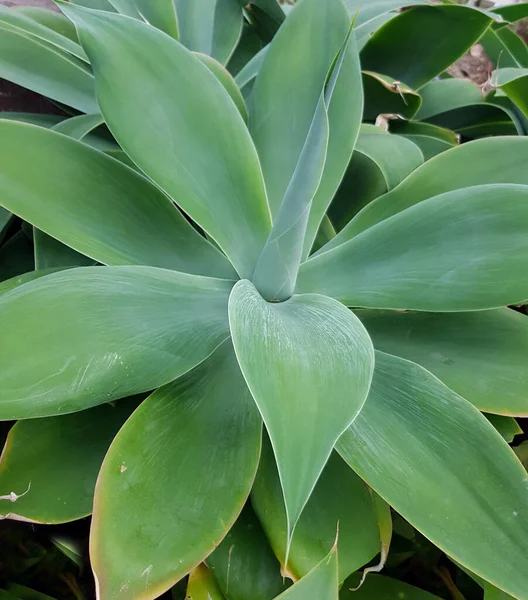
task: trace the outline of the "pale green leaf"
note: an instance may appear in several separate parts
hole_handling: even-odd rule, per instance
[[[528,581],[527,557],[528,553],[528,475],[498,432],[477,410],[420,366],[402,359],[377,352],[375,373],[369,397],[360,415],[338,442],[337,449],[354,470],[397,511],[436,545],[459,562],[495,585],[519,598],[525,598]]]
[[[260,451],[262,424],[238,366],[231,342],[226,341],[214,354],[183,377],[157,391],[146,400],[125,424],[114,441],[104,461],[97,484],[91,535],[91,559],[98,585],[99,597],[136,600],[156,598],[182,578],[212,552],[226,534],[239,514],[249,494],[258,464]]]
[[[110,130],[120,145],[136,164],[178,203],[225,251],[241,277],[251,277],[259,254],[271,227],[269,211],[257,154],[239,111],[220,82],[199,59],[174,40],[146,24],[125,17],[61,4],[62,8],[77,24],[83,46],[90,58],[95,74],[100,109]]]
[[[85,267],[55,273],[20,286],[0,297],[0,319],[3,341],[0,351],[0,419],[10,419],[52,415],[71,412],[151,389],[175,379],[206,358],[228,336],[227,301],[232,282],[195,276],[149,267]],[[31,370],[26,369],[30,360]]]
[[[145,21],[156,27],[176,39],[179,37],[179,33],[178,22],[174,0],[133,0],[138,11]]]
[[[283,303],[267,303],[249,281],[240,281],[234,286],[229,303],[229,321],[235,349],[242,371],[266,425],[276,457],[285,500],[288,521],[287,536],[288,542],[301,513],[329,457],[335,441],[361,409],[369,388],[373,367],[373,356],[371,342],[357,318],[340,304],[332,299],[317,295],[294,296]]]
[[[186,599],[191,600],[225,600],[212,572],[207,567],[205,564],[200,564],[190,573],[188,582]]]

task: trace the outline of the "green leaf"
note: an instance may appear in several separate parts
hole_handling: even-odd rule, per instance
[[[64,134],[74,139],[81,140],[95,129],[105,122],[100,114],[94,114],[92,115],[81,115],[66,119],[57,124],[53,127],[54,131]]]
[[[218,583],[219,587],[229,600],[269,600],[282,592],[288,585],[281,575],[279,563],[270,547],[259,521],[248,503],[229,532],[216,550],[206,558],[206,563],[213,573]]]
[[[31,241],[23,230],[19,230],[0,247],[0,282],[23,274],[34,269],[34,255],[33,246]]]
[[[343,581],[349,575],[369,562],[380,550],[380,539],[376,514],[371,495],[363,482],[334,451],[330,457],[296,526],[289,553],[287,566],[285,565],[287,546],[287,520],[278,472],[270,443],[264,443],[258,472],[252,491],[252,502],[275,554],[281,562],[283,572],[288,574],[296,580],[304,576],[326,556],[328,548],[335,540],[337,527],[339,527],[338,547],[339,555],[339,581]]]
[[[224,596],[222,594],[213,574],[204,564],[200,564],[190,573],[187,588],[187,593],[186,598],[189,600],[224,600]]]
[[[33,237],[34,242],[35,264],[35,269],[40,271],[60,267],[90,266],[95,264],[94,260],[77,252],[59,241],[38,229],[34,228]]]
[[[495,585],[517,597],[525,598],[528,574],[525,568],[528,545],[528,520],[525,508],[528,500],[528,475],[501,436],[477,410],[420,366],[402,359],[377,352],[374,378],[368,400],[358,418],[337,443],[337,449],[352,468],[406,519],[442,550],[459,562]]]
[[[497,14],[507,21],[513,23],[528,17],[528,8],[527,4],[523,2],[524,3],[501,6],[499,6],[493,9],[493,13]]]
[[[406,309],[444,312],[478,310],[522,303],[528,299],[528,282],[525,276],[528,253],[528,186],[507,184],[477,186],[443,194],[422,202],[372,227],[346,243],[313,258],[301,266],[296,291],[300,293],[314,292],[328,295],[351,307]]]
[[[243,28],[241,38],[233,53],[227,65],[228,71],[235,77],[263,47],[263,43],[254,28],[245,21]]]
[[[343,45],[350,29],[350,20],[340,0],[329,0],[323,3],[316,0],[302,0],[294,9],[265,52],[251,96],[249,107],[251,133],[259,154],[272,213],[277,214],[301,156],[331,68]],[[276,144],[279,134],[284,143]]]
[[[65,269],[63,268],[51,268],[37,271],[30,271],[20,275],[11,278],[1,282],[0,285],[0,295],[12,290],[19,286],[39,278],[47,275]]]
[[[93,495],[97,476],[107,450],[121,426],[137,406],[137,400],[120,400],[115,406],[108,404],[80,413],[55,417],[19,421],[9,432],[0,463],[0,495],[14,493],[12,502],[7,499],[0,500],[0,510],[3,518],[51,524],[62,523],[85,517],[92,512]]]
[[[0,298],[0,323],[4,333],[0,357],[0,418],[7,419],[47,416],[71,412],[151,389],[169,382],[187,371],[203,360],[228,336],[227,301],[232,282],[195,276],[149,267],[85,267],[55,273],[18,287]],[[26,369],[29,356],[31,361],[31,370]]]
[[[528,67],[528,49],[526,44],[523,39],[508,27],[501,25],[492,25],[480,40],[488,57],[495,67]]]
[[[351,576],[344,584],[339,596],[339,600],[393,600],[397,599],[414,600],[440,600],[439,597],[401,581],[384,576],[375,574],[369,575],[359,589],[352,591],[358,585],[360,578],[358,575]]]
[[[72,4],[73,4],[89,8],[94,9],[112,12],[116,12],[116,10],[112,4],[109,0],[70,0]],[[60,7],[62,11],[62,4]]]
[[[268,235],[271,225],[264,186],[256,152],[240,113],[222,85],[200,60],[177,42],[148,25],[116,15],[82,9],[62,4],[62,8],[76,23],[80,30],[81,41],[94,68],[101,111],[110,130],[118,142],[135,163],[179,204],[222,248],[242,278],[251,276],[261,249]]]
[[[266,425],[275,454],[284,495],[287,515],[287,538],[288,544],[301,513],[331,453],[333,445],[348,423],[352,422],[360,410],[367,395],[373,368],[373,356],[371,342],[356,316],[334,300],[316,295],[295,296],[283,303],[266,303],[249,281],[239,281],[234,287],[229,300],[229,320],[234,346],[242,371]]]
[[[105,264],[143,264],[207,275],[231,277],[236,274],[222,255],[195,230],[162,192],[149,181],[131,169],[86,145],[42,128],[13,122],[1,121],[0,132],[4,143],[0,148],[0,179],[3,191],[0,203],[13,212],[79,252]]]
[[[420,94],[422,98],[422,103],[420,109],[416,115],[416,119],[422,121],[429,119],[445,112],[459,108],[473,106],[484,102],[484,97],[481,88],[471,81],[463,79],[452,78],[431,81],[420,90]]]
[[[198,57],[209,69],[217,78],[224,87],[237,107],[243,119],[247,124],[248,118],[247,108],[242,94],[235,81],[228,71],[222,65],[212,58],[204,54],[196,53]]]
[[[443,71],[470,48],[481,36],[491,23],[491,18],[482,12],[463,6],[447,5],[443,6],[417,6],[394,17],[374,33],[361,52],[362,69],[391,76],[414,89],[418,89]],[[416,61],[416,51],[421,52],[421,59]]]
[[[82,61],[52,45],[3,21],[0,25],[0,77],[12,82],[83,112],[94,113],[98,111],[94,88],[94,80],[88,66]]]
[[[242,8],[239,0],[184,0],[174,0],[179,21],[180,41],[191,50],[211,56],[224,65],[228,62],[240,38],[242,31],[243,17]],[[152,2],[152,0],[142,0],[142,2]]]
[[[176,39],[179,37],[179,33],[178,22],[174,0],[134,0],[135,6],[145,21]]]
[[[119,432],[106,457],[97,483],[91,537],[91,558],[101,598],[139,599],[156,598],[200,563],[219,543],[235,521],[249,494],[259,461],[262,424],[238,366],[231,344],[228,340],[206,360],[184,376],[154,393],[138,409]]]
[[[31,37],[35,37],[48,43],[86,62],[88,60],[80,45],[69,37],[60,33],[53,29],[42,24],[20,11],[0,5],[0,23],[7,23],[27,34]]]
[[[485,414],[486,417],[495,428],[508,443],[512,443],[516,435],[524,433],[515,419],[511,417],[494,414]]]
[[[19,5],[11,7],[11,9],[30,18],[31,20],[52,30],[61,36],[66,37],[77,44],[79,43],[77,33],[74,25],[63,15],[57,12],[48,9],[31,6]]]
[[[12,120],[37,125],[43,127],[47,127],[51,128],[65,120],[64,116],[55,115],[14,112],[10,112],[0,111],[0,119],[5,120]]]
[[[394,190],[371,203],[352,220],[349,225],[321,251],[326,251],[350,239],[374,225],[422,201],[437,195],[467,187],[488,184],[510,183],[528,185],[528,172],[525,168],[528,158],[528,137],[499,137],[485,139],[463,144],[444,153],[427,162],[413,173]],[[449,172],[449,177],[444,176]]]
[[[398,119],[390,120],[389,126],[391,133],[399,134],[411,141],[419,147],[423,154],[426,161],[441,153],[454,147],[459,143],[454,132],[431,124],[412,121],[407,121]]]
[[[454,314],[406,313],[390,311],[358,311],[357,315],[361,319],[373,341],[375,348],[420,364],[453,390],[483,411],[507,415],[528,415],[526,392],[528,388],[528,367],[525,358],[528,354],[528,317],[510,309],[501,308],[496,310]]]
[[[309,598],[320,600],[338,600],[338,584],[337,561],[337,548],[335,545],[328,555],[317,565],[308,574],[279,596],[275,600],[306,600]]]
[[[526,117],[528,117],[528,68],[504,68],[493,71],[491,78],[491,84],[495,87],[500,87],[512,101],[516,104]]]
[[[420,107],[422,101],[420,95],[405,84],[390,77],[369,71],[363,71],[362,76],[365,98],[365,104],[363,118],[366,120],[375,121],[379,114],[396,114],[406,118],[412,118],[417,112]]]

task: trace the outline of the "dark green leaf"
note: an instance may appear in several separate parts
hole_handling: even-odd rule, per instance
[[[406,118],[412,118],[421,106],[421,96],[403,83],[387,76],[368,71],[364,71],[362,76],[365,98],[365,104],[363,118],[370,121],[375,121],[379,114],[396,114]]]
[[[411,600],[440,600],[439,597],[420,589],[398,580],[375,574],[369,575],[359,589],[353,590],[359,584],[360,578],[358,575],[351,576],[344,584],[339,596],[339,600],[394,600],[398,599]]]

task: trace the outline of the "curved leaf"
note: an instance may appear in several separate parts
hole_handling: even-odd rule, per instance
[[[195,276],[149,267],[86,267],[55,273],[23,285],[0,297],[0,321],[3,334],[3,342],[0,351],[0,419],[10,419],[52,415],[71,412],[151,389],[175,379],[203,360],[228,336],[227,301],[232,282]],[[29,359],[32,366],[31,371],[26,368]]]
[[[420,95],[405,84],[390,77],[369,71],[363,71],[362,76],[365,98],[365,105],[363,118],[374,122],[380,114],[396,114],[406,118],[411,118],[417,113],[422,101]]]
[[[86,113],[98,113],[98,106],[95,98],[94,79],[86,63],[48,43],[3,21],[0,25],[0,77]]]
[[[61,4],[62,8],[77,24],[83,46],[90,58],[96,78],[98,100],[106,123],[119,144],[138,166],[175,200],[225,251],[241,277],[250,277],[271,226],[265,191],[256,151],[240,114],[223,86],[200,60],[174,40],[146,24],[125,17]]]
[[[14,492],[18,497],[13,503],[0,499],[0,511],[3,518],[51,524],[62,523],[85,517],[92,512],[93,494],[98,473],[108,448],[119,429],[139,403],[129,399],[120,401],[114,405],[106,404],[85,412],[42,419],[31,419],[20,421],[10,430],[0,461],[0,495]]]
[[[200,564],[190,573],[187,588],[186,600],[224,600],[224,597],[221,592],[213,574],[204,564]]]
[[[489,422],[473,407],[420,366],[402,359],[377,352],[375,374],[368,400],[358,418],[337,443],[337,449],[354,470],[364,479],[405,518],[441,549],[465,566],[516,597],[525,599],[528,580],[527,560],[528,540],[528,479],[527,474],[511,450]]]
[[[491,23],[491,18],[482,12],[465,6],[444,5],[446,6],[417,6],[394,17],[374,33],[361,52],[361,63],[363,69],[391,76],[414,89],[418,89],[443,71],[470,48],[481,36]],[[416,60],[417,48],[420,53],[420,61]]]
[[[179,37],[179,31],[178,22],[174,0],[133,0],[136,8],[145,21],[176,39]]]
[[[54,268],[44,269],[36,271],[30,271],[18,276],[5,280],[0,283],[0,295],[12,290],[19,286],[49,274],[57,272],[66,268],[67,267],[61,268]]]
[[[399,120],[390,120],[390,131],[408,139],[417,145],[422,152],[426,161],[441,153],[454,147],[459,143],[454,132],[431,124],[411,121]]]
[[[406,309],[443,312],[478,310],[525,302],[528,298],[528,281],[525,276],[528,253],[528,186],[503,184],[472,187],[442,194],[414,206],[372,227],[351,240],[301,265],[296,291],[302,293],[314,292],[328,295],[351,307]]]
[[[495,70],[492,74],[491,79],[491,84],[495,87],[500,87],[512,101],[516,104],[526,117],[528,117],[528,68],[504,68]]]
[[[231,529],[217,549],[206,558],[206,563],[214,575],[219,587],[229,600],[269,600],[282,592],[288,585],[281,576],[280,565],[273,553],[259,521],[248,503]]]
[[[1,204],[45,232],[85,255],[105,264],[143,264],[207,275],[233,277],[235,273],[224,257],[194,229],[163,193],[146,179],[131,169],[86,145],[42,128],[8,121],[0,121],[0,133],[4,142],[0,147],[0,181],[2,185]]]
[[[427,162],[415,171],[395,189],[369,205],[354,218],[347,227],[320,251],[326,251],[350,239],[372,226],[426,199],[451,191],[478,185],[506,183],[528,185],[528,170],[524,168],[528,160],[528,137],[499,137],[480,140],[460,145],[442,154]],[[449,177],[444,176],[449,172]]]
[[[503,308],[497,310],[450,314],[408,313],[381,311],[358,311],[357,314],[367,329],[376,349],[413,361],[423,366],[456,392],[481,410],[493,413],[522,416],[528,415],[528,365],[525,359],[528,354],[528,317],[510,309]]]
[[[64,267],[87,266],[93,266],[96,261],[76,251],[36,228],[33,228],[34,258],[35,256],[35,269],[38,271]]]
[[[294,296],[284,303],[269,303],[265,302],[249,281],[239,281],[234,287],[229,300],[229,320],[234,346],[242,371],[266,425],[277,461],[287,512],[287,537],[288,545],[300,515],[331,453],[334,443],[345,428],[357,415],[365,400],[373,370],[373,356],[371,342],[357,318],[340,304],[329,298],[316,295]]]
[[[77,140],[80,140],[105,122],[100,114],[94,114],[92,115],[80,115],[63,120],[54,126],[53,130]]]
[[[344,584],[339,596],[339,600],[393,600],[397,599],[414,600],[440,600],[439,597],[401,581],[384,576],[373,574],[375,575],[369,575],[359,589],[355,589],[359,583],[360,577],[356,575],[351,577]]]
[[[337,548],[334,546],[328,555],[304,577],[290,588],[277,597],[276,600],[305,600],[308,598],[317,598],[317,600],[338,600],[338,584],[337,561]]]
[[[485,414],[486,417],[494,427],[508,443],[512,443],[515,437],[523,432],[515,418],[494,414]]]
[[[380,550],[380,538],[375,510],[371,495],[363,482],[334,451],[331,455],[296,526],[288,556],[288,564],[285,565],[287,546],[287,522],[280,482],[271,445],[264,442],[258,473],[252,491],[252,503],[275,553],[281,562],[283,571],[296,580],[304,576],[326,556],[328,548],[335,540],[337,527],[339,527],[338,547],[339,581],[343,581],[349,575],[369,562]]]
[[[240,512],[249,494],[259,461],[262,424],[240,371],[231,344],[228,340],[206,360],[186,375],[152,394],[129,419],[112,444],[103,464],[96,489],[90,547],[92,562],[98,586],[98,597],[136,600],[156,598],[200,563],[218,544],[228,531]]]
[[[228,62],[242,34],[243,16],[241,3],[237,0],[182,0],[174,0],[178,16],[180,33],[180,41],[191,50],[211,56],[224,65]],[[153,0],[141,0],[146,3]]]
[[[77,34],[74,24],[62,14],[48,9],[35,6],[17,5],[19,6],[12,6],[11,9],[29,18],[33,21],[42,25],[49,29],[53,30],[61,36],[68,38],[77,44],[79,43]]]

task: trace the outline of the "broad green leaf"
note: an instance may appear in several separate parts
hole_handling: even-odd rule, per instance
[[[79,44],[68,37],[59,33],[53,29],[42,24],[20,11],[0,5],[0,22],[9,24],[32,37],[40,39],[86,62],[87,58],[84,52]]]
[[[114,12],[117,10],[113,6],[110,0],[69,0],[74,4],[85,7],[93,9],[101,10],[105,11]],[[62,4],[61,9],[62,11]]]
[[[374,574],[368,576],[359,589],[353,590],[359,583],[360,577],[357,575],[352,576],[346,581],[341,590],[339,596],[339,600],[394,600],[398,599],[407,600],[440,600],[439,597],[401,581],[384,576]]]
[[[379,114],[396,114],[406,118],[412,118],[417,112],[421,104],[421,98],[419,94],[403,83],[387,76],[368,71],[363,71],[362,76],[365,98],[365,104],[363,118],[367,120],[375,121]]]
[[[273,553],[259,521],[248,503],[229,532],[215,551],[207,557],[206,564],[211,569],[220,588],[229,600],[270,600],[283,591],[288,585],[281,576],[280,565]],[[279,485],[279,498],[281,493]]]
[[[136,0],[107,0],[117,12],[125,16],[140,20],[143,20],[141,15],[136,5]],[[152,4],[158,1],[157,0],[153,0]],[[138,1],[141,2],[141,0]]]
[[[495,428],[508,443],[512,443],[516,435],[524,433],[515,419],[511,417],[494,414],[485,414],[486,417]]]
[[[70,20],[60,13],[43,8],[32,6],[19,5],[11,7],[11,9],[30,18],[31,20],[52,30],[61,36],[66,37],[77,44],[79,43],[77,33],[75,27]]]
[[[0,500],[0,510],[3,518],[51,524],[67,522],[87,516],[92,512],[93,495],[97,476],[105,455],[115,435],[137,405],[137,401],[129,399],[97,407],[85,412],[42,419],[31,419],[19,421],[9,432],[0,463],[0,495],[14,493],[14,501]]]
[[[251,96],[249,107],[251,133],[259,154],[272,214],[277,214],[303,151],[329,72],[344,43],[350,28],[350,19],[340,0],[329,0],[323,3],[316,0],[301,0],[279,31],[266,51]],[[345,159],[345,167],[353,147],[357,131],[353,136],[350,152]],[[341,128],[349,127],[348,123],[341,122]],[[284,143],[277,144],[277,135]],[[352,104],[350,96],[347,101]]]
[[[235,81],[246,99],[249,97],[254,85],[255,80],[259,72],[267,52],[269,51],[269,44],[260,49],[246,64],[235,77]]]
[[[528,365],[525,358],[528,354],[528,317],[510,309],[501,308],[495,310],[464,313],[404,313],[392,311],[358,311],[357,314],[367,329],[376,349],[413,361],[423,366],[449,387],[481,410],[492,413],[521,416],[528,415],[528,402],[526,396],[528,385]]]
[[[341,230],[359,210],[374,199],[382,195],[397,185],[408,175],[423,163],[423,156],[419,148],[412,142],[398,135],[390,135],[377,128],[363,125],[354,152],[345,175],[329,209],[330,217],[337,230]]]
[[[414,172],[394,190],[369,205],[354,218],[347,227],[321,250],[325,251],[346,241],[372,226],[422,201],[437,195],[462,188],[487,184],[512,183],[528,185],[528,170],[524,168],[528,160],[528,138],[520,137],[499,137],[485,139],[463,144],[428,161]],[[449,172],[449,177],[444,176]]]
[[[287,511],[287,539],[288,543],[301,513],[330,455],[335,442],[348,423],[352,422],[360,410],[367,395],[373,368],[373,356],[371,342],[357,318],[340,304],[329,298],[312,294],[294,297],[283,303],[267,303],[249,281],[239,281],[234,287],[229,300],[229,320],[234,346],[242,371],[266,425],[277,461]]]
[[[84,255],[79,253],[45,233],[34,227],[33,235],[35,263],[35,268],[37,271],[60,267],[90,266],[95,264],[96,261]]]
[[[144,20],[178,40],[179,35],[178,22],[174,0],[134,0],[135,5]]]
[[[163,193],[145,178],[129,168],[84,144],[47,130],[28,125],[3,120],[0,124],[0,134],[4,142],[0,148],[0,180],[2,187],[1,204],[45,232],[85,255],[105,264],[144,264],[205,275],[234,276],[234,271],[221,254],[196,231]]]
[[[243,18],[242,8],[239,0],[184,0],[173,0],[175,4],[179,22],[180,40],[185,46],[191,50],[211,56],[224,65],[228,62],[240,38],[242,32]],[[152,2],[152,0],[140,0],[144,2]]]
[[[200,564],[190,573],[188,582],[186,599],[191,600],[224,600],[224,596],[223,596],[212,572],[207,567],[205,564]]]
[[[116,437],[104,461],[97,484],[91,535],[91,558],[98,585],[99,597],[137,600],[156,598],[184,576],[214,550],[235,521],[248,497],[259,461],[262,424],[238,366],[231,342],[227,341],[206,360],[181,378],[155,392],[138,408]]]
[[[279,596],[275,600],[305,600],[309,599],[326,600],[338,600],[338,580],[337,557],[337,549],[335,545],[328,555],[317,565],[308,574]]]
[[[492,25],[480,40],[488,57],[496,68],[503,67],[528,67],[528,49],[524,40],[508,27],[501,25]]]
[[[57,124],[53,127],[54,131],[64,134],[74,139],[81,140],[95,129],[105,122],[100,114],[94,114],[92,115],[81,115],[66,119]]]
[[[454,132],[431,124],[419,122],[395,119],[390,121],[390,129],[391,133],[396,133],[408,139],[418,146],[422,152],[426,161],[441,153],[454,147],[459,143]]]
[[[338,526],[339,530],[337,545],[339,553],[339,581],[343,581],[349,575],[369,562],[380,550],[380,538],[375,510],[371,495],[363,482],[336,453],[332,453],[304,509],[295,529],[286,566],[287,538],[287,522],[280,482],[271,445],[264,442],[258,473],[252,491],[252,502],[272,547],[282,566],[282,570],[296,580],[304,576],[324,558],[335,539]]]
[[[94,79],[87,64],[53,45],[5,22],[0,22],[0,77],[5,79],[83,112],[94,113],[98,111],[94,88]]]
[[[20,229],[0,247],[0,282],[23,274],[34,269],[34,254],[32,242],[24,231]]]
[[[330,296],[351,307],[406,309],[443,312],[480,310],[525,302],[528,298],[528,281],[525,276],[528,256],[528,186],[511,184],[477,186],[443,194],[422,202],[372,227],[346,243],[313,258],[301,266],[296,290],[299,294],[314,292]]]
[[[3,342],[0,353],[0,419],[11,419],[53,415],[72,412],[133,394],[143,392],[172,381],[205,359],[228,336],[227,301],[232,282],[195,276],[149,267],[85,267],[55,273],[16,288],[0,297],[0,322],[3,333]],[[31,371],[25,366],[31,360]]]
[[[527,3],[523,2],[521,3],[502,6],[499,6],[493,9],[493,12],[501,16],[505,20],[512,23],[523,19],[528,17],[528,7]]]
[[[473,106],[484,102],[484,97],[481,88],[471,81],[463,79],[451,78],[431,81],[420,90],[422,101],[421,107],[416,115],[416,119],[422,121],[429,119],[445,112],[459,108]]]
[[[5,120],[12,120],[37,125],[43,127],[47,127],[51,128],[58,124],[66,118],[58,115],[15,112],[10,112],[0,111],[0,119]]]
[[[491,18],[484,13],[465,6],[446,5],[444,6],[417,6],[394,17],[374,33],[361,52],[361,61],[363,69],[391,76],[414,89],[418,89],[443,71],[470,48],[481,36],[491,23]],[[421,52],[420,60],[416,60],[416,51]]]
[[[63,4],[62,8],[76,23],[80,30],[81,41],[92,63],[97,83],[97,93],[101,111],[110,130],[118,142],[135,163],[179,204],[225,251],[241,277],[250,277],[271,225],[265,190],[256,152],[243,120],[224,87],[200,60],[174,40],[146,24],[120,16],[77,8]]]
[[[528,574],[526,567],[528,544],[528,516],[525,508],[528,500],[528,476],[507,444],[482,414],[420,366],[402,359],[377,352],[374,378],[368,400],[359,416],[338,442],[337,449],[354,470],[398,512],[437,546],[465,566],[495,585],[519,598],[526,597]]]
[[[248,115],[246,105],[242,94],[235,81],[227,70],[219,63],[214,59],[204,54],[196,53],[198,57],[209,69],[217,78],[224,87],[237,107],[246,124],[248,120]]]
[[[58,268],[52,268],[36,271],[30,271],[20,275],[11,278],[1,282],[0,285],[0,295],[12,290],[19,286],[49,274],[54,273],[64,269]]]
[[[396,11],[401,8],[416,5],[432,4],[430,0],[343,0],[352,18],[357,14],[356,26],[361,27],[376,19],[382,15],[391,12]]]
[[[515,104],[516,104],[526,117],[528,117],[528,68],[504,68],[495,70],[492,74],[491,79],[491,84],[495,87],[500,87]]]

